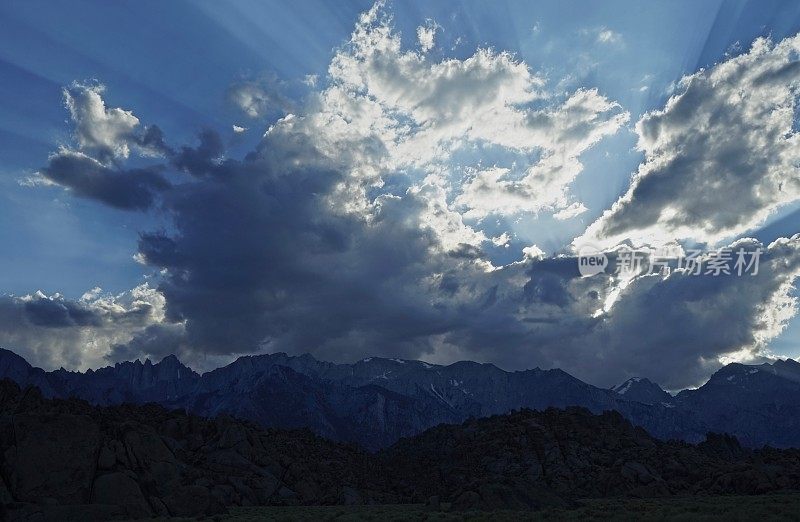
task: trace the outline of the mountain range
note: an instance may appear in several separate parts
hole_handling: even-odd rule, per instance
[[[522,410],[454,424],[439,425],[375,453],[319,437],[307,430],[268,429],[225,415],[208,419],[154,404],[97,406],[78,399],[46,399],[34,386],[23,389],[10,380],[0,379],[0,519],[11,521],[73,521],[214,516],[215,520],[234,506],[273,506],[383,504],[428,504],[419,518],[475,518],[435,511],[570,509],[584,499],[632,497],[675,497],[719,495],[749,495],[794,491],[800,489],[800,449],[745,449],[730,435],[709,434],[704,442],[694,445],[679,441],[659,441],[615,412],[594,415],[584,408]]]
[[[703,386],[671,395],[646,378],[635,378],[609,389],[592,386],[558,369],[507,372],[491,364],[464,361],[444,366],[418,361],[372,357],[348,365],[319,361],[310,355],[292,356],[280,353],[240,357],[231,364],[200,375],[170,355],[158,363],[135,361],[84,372],[58,370],[49,372],[34,367],[12,351],[0,349],[0,378],[8,378],[23,386],[36,385],[47,398],[79,398],[100,406],[128,403],[156,403],[207,417],[226,414],[272,428],[307,428],[328,439],[356,443],[369,450],[377,450],[440,424],[451,424],[525,408],[539,410],[580,406],[597,413],[613,409],[657,438],[701,442],[709,431],[734,435],[746,446],[800,447],[800,363],[790,359],[757,365],[730,364],[720,369]]]

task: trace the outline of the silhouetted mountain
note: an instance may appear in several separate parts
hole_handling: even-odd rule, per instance
[[[171,355],[158,363],[126,362],[84,373],[61,370],[48,372],[32,367],[15,353],[0,349],[0,377],[8,377],[23,385],[37,385],[46,397],[77,397],[99,405],[153,402],[207,416],[228,414],[272,428],[310,428],[316,433],[334,440],[355,442],[373,451],[438,424],[462,422],[466,419],[504,413],[515,409],[582,406],[595,413],[613,409],[658,438],[700,442],[708,430],[734,434],[748,446],[771,444],[779,447],[800,446],[800,410],[800,364],[790,360],[757,366],[729,365],[719,371],[702,388],[682,392],[673,398],[648,379],[632,379],[610,390],[589,385],[558,369],[506,372],[492,365],[464,361],[445,366],[400,359],[368,358],[349,365],[319,361],[309,355],[293,357],[282,353],[242,357],[224,367],[199,376]]]
[[[800,446],[800,365],[792,359],[754,366],[735,363],[727,365],[714,374],[707,383],[695,390],[685,390],[676,395],[675,404],[677,408],[694,412],[716,431],[734,434],[746,445],[756,447],[764,445],[779,447]]]
[[[384,447],[401,437],[410,435],[444,422],[451,423],[523,408],[544,409],[548,407],[583,406],[596,413],[611,409],[619,411],[658,436],[665,438],[682,438],[695,442],[703,439],[706,428],[690,414],[677,414],[664,405],[643,405],[620,396],[614,392],[589,385],[558,369],[506,372],[493,365],[464,361],[445,366],[418,361],[372,357],[350,364],[337,364],[319,361],[308,355],[292,357],[280,353],[242,357],[229,365],[204,374],[194,396],[201,394],[201,400],[184,398],[173,404],[187,406],[191,411],[207,415],[222,411],[270,426],[293,427],[297,425],[310,426],[318,433],[340,440],[351,440],[371,449]],[[277,406],[251,383],[270,380],[269,368],[285,367],[305,376],[318,387],[318,395],[300,394],[304,396],[325,397],[305,402],[301,410],[325,413],[314,422],[297,424],[291,412],[280,418],[271,417]],[[250,383],[232,389],[229,383]],[[288,401],[298,402],[298,397],[289,397]],[[224,411],[216,407],[224,402]]]
[[[625,397],[625,399],[651,405],[656,404],[670,405],[672,402],[672,396],[670,395],[659,386],[646,378],[635,377],[629,379],[621,384],[612,388],[613,391]]]
[[[184,408],[199,415],[212,416],[224,413],[255,422],[263,426],[286,428],[310,428],[319,435],[336,440],[357,442],[367,449],[376,449],[387,446],[402,436],[411,436],[432,425],[456,422],[462,420],[453,410],[431,397],[412,398],[375,385],[352,387],[336,381],[326,381],[312,375],[305,375],[288,366],[264,364],[265,360],[258,360],[258,367],[235,363],[227,367],[205,374],[193,392],[166,404]]]
[[[320,438],[305,430],[269,430],[224,415],[210,420],[154,405],[93,406],[82,400],[45,399],[36,387],[23,390],[7,379],[0,381],[0,516],[5,520],[105,520],[115,518],[211,515],[239,505],[276,505],[402,503],[427,501],[431,497],[452,503],[453,510],[534,509],[550,505],[568,506],[579,498],[596,497],[731,494],[754,494],[800,488],[800,452],[796,450],[746,450],[732,437],[712,435],[700,445],[659,441],[613,412],[594,415],[584,408],[530,410],[436,427],[376,454]]]
[[[9,378],[24,386],[30,385],[38,387],[45,397],[64,397],[75,396],[99,405],[118,404],[126,402],[140,403],[169,401],[191,392],[199,381],[200,375],[184,365],[173,355],[165,357],[161,362],[154,364],[148,359],[143,363],[138,361],[118,363],[113,366],[82,372],[68,371],[64,369],[48,372],[33,367],[21,357],[8,350],[0,349],[0,378]]]

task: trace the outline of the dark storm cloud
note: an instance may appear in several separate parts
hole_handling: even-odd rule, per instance
[[[575,257],[562,257],[558,258],[547,258],[534,260],[530,269],[531,278],[522,289],[527,302],[534,302],[538,301],[547,304],[552,304],[563,308],[569,305],[572,298],[568,290],[566,282],[579,276],[577,261]]]
[[[35,325],[55,328],[75,326],[98,326],[102,323],[102,319],[95,311],[72,301],[50,299],[45,297],[40,297],[24,303],[25,314],[28,320]]]
[[[66,151],[61,151],[50,158],[48,165],[40,170],[40,174],[50,181],[66,188],[79,197],[96,200],[116,208],[126,210],[146,210],[153,205],[156,195],[168,189],[171,184],[155,169],[121,169],[106,166],[91,158],[82,154]]]
[[[211,130],[205,130],[199,134],[199,143],[196,147],[186,146],[180,147],[178,151],[173,154],[171,158],[172,163],[177,169],[195,176],[211,175],[220,173],[221,158],[224,152],[224,145],[222,139],[219,134]]]
[[[214,170],[225,174],[206,178],[207,161],[183,162],[184,168],[199,180],[178,186],[165,197],[164,204],[174,218],[175,235],[143,234],[138,248],[146,262],[169,271],[160,288],[167,299],[167,312],[171,321],[185,321],[189,342],[196,349],[218,354],[252,351],[264,343],[293,350],[316,350],[338,341],[356,344],[347,350],[395,350],[416,338],[446,329],[446,324],[411,285],[428,267],[429,248],[436,244],[430,235],[395,218],[407,212],[406,203],[389,200],[369,227],[361,218],[334,212],[327,196],[343,178],[342,170],[320,155],[307,135],[281,132],[267,138],[256,154],[241,162],[229,160]],[[377,342],[375,346],[362,346],[368,340]]]
[[[141,151],[147,155],[156,156],[166,156],[171,155],[173,151],[166,142],[163,132],[157,125],[149,125],[141,135],[134,136],[134,141]]]
[[[787,293],[800,271],[800,236],[778,240],[767,248],[754,240],[746,239],[734,243],[731,248],[752,252],[762,248],[758,274],[690,274],[685,271],[673,271],[668,277],[639,275],[622,289],[604,274],[581,279],[577,272],[577,257],[565,257],[532,263],[517,318],[541,325],[522,334],[520,345],[509,344],[491,354],[494,359],[513,367],[522,366],[525,359],[532,357],[546,365],[551,361],[590,382],[609,384],[620,381],[620,377],[645,376],[673,389],[696,384],[721,365],[718,357],[739,350],[757,357],[759,347],[780,329],[781,315],[788,313],[794,302]],[[496,342],[490,333],[467,329],[458,334],[458,342],[479,353],[487,343]],[[620,292],[609,309],[594,318],[588,313],[615,291]],[[504,329],[513,332],[514,321],[507,316]],[[516,303],[512,295],[508,302]]]
[[[191,357],[184,356],[185,332],[180,324],[153,324],[140,331],[128,342],[113,345],[109,353],[105,355],[105,359],[112,363],[128,361],[144,357],[149,357],[155,360],[159,360],[169,355],[178,355],[184,363],[191,363]]]
[[[793,280],[800,274],[800,234],[792,238],[779,240],[764,249],[757,274],[739,276],[734,272],[730,275],[690,275],[685,272],[674,272],[667,278],[643,278],[627,289],[612,310],[599,335],[606,341],[602,357],[616,361],[625,361],[626,370],[631,374],[646,374],[672,389],[701,381],[707,374],[709,368],[718,366],[718,357],[737,349],[752,351],[753,357],[758,353],[753,349],[780,331],[780,315],[793,305],[787,293]],[[733,246],[751,251],[763,246],[753,240],[741,240]],[[597,374],[614,372],[598,368]]]

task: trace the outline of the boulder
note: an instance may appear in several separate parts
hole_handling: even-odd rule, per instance
[[[158,517],[169,517],[169,512],[166,506],[163,501],[159,498],[154,496],[149,496],[149,502],[155,515]]]
[[[354,488],[349,486],[344,486],[342,490],[340,497],[340,502],[345,505],[359,505],[364,504],[364,500],[362,496],[359,491]]]
[[[164,503],[172,516],[197,516],[207,514],[211,505],[211,495],[207,487],[196,485],[190,485],[177,487],[169,494],[162,498]]]
[[[163,462],[174,463],[176,459],[173,454],[158,434],[148,430],[137,429],[128,431],[123,437],[123,442],[130,461],[133,467],[148,468],[151,463],[158,462]]]
[[[108,470],[112,468],[117,461],[115,452],[108,445],[104,445],[100,451],[98,459],[98,469],[104,470]]]
[[[5,475],[9,481],[9,489],[17,501],[39,503],[42,498],[51,498],[60,504],[78,504],[88,502],[100,445],[99,427],[88,416],[65,414],[14,414],[15,445],[5,451]]]
[[[455,511],[472,511],[481,509],[483,507],[482,500],[479,494],[473,491],[466,491],[457,496],[451,505],[451,509]]]
[[[122,438],[122,444],[127,460],[130,464],[130,468],[136,470],[142,477],[144,483],[150,485],[162,496],[168,494],[179,482],[182,467],[172,452],[158,434],[153,431],[139,428],[127,431]]]
[[[124,473],[116,472],[100,476],[94,481],[91,502],[95,504],[115,505],[124,507],[127,515],[133,518],[142,518],[151,516],[153,513],[138,484],[131,478]]]
[[[5,505],[13,502],[13,498],[1,475],[0,477],[0,505]]]

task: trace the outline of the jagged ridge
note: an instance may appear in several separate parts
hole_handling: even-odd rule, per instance
[[[243,357],[224,367],[199,375],[180,363],[173,355],[157,363],[134,361],[83,373],[60,370],[48,372],[32,367],[15,353],[0,349],[0,377],[8,377],[23,385],[37,385],[46,397],[79,397],[98,405],[155,402],[210,417],[224,412],[269,427],[292,428],[308,427],[320,435],[335,440],[356,442],[368,449],[377,450],[433,426],[525,408],[583,406],[596,413],[613,409],[659,438],[699,442],[709,430],[735,434],[746,446],[757,447],[768,444],[780,447],[800,446],[800,364],[790,360],[757,366],[729,365],[719,371],[702,387],[671,396],[647,379],[633,379],[614,389],[601,389],[583,382],[558,369],[506,372],[493,365],[465,361],[445,366],[398,359],[368,358],[353,364],[337,364],[319,361],[309,355],[294,357],[282,353]]]

